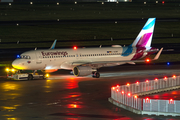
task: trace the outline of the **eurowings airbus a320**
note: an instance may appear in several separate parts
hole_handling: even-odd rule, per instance
[[[163,48],[160,50],[156,48],[151,47],[151,43],[154,29],[155,23],[156,18],[149,18],[148,20],[134,41],[131,45],[124,47],[118,46],[118,45],[110,47],[89,48],[67,49],[53,49],[55,48],[56,40],[55,40],[50,49],[36,50],[28,51],[21,54],[19,58],[15,59],[12,64],[13,67],[20,70],[44,70],[63,69],[67,69],[72,70],[74,75],[77,76],[86,76],[92,74],[93,77],[99,78],[100,76],[99,71],[98,73],[98,68],[110,66],[115,66],[127,63],[131,64],[135,64],[135,62],[144,62],[146,61],[141,59],[142,58],[155,53],[158,52],[154,58],[153,60],[157,60],[159,57],[161,53]]]

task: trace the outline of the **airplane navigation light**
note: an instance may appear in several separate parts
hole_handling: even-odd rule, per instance
[[[72,48],[75,50],[78,48],[75,46]]]
[[[150,61],[149,57],[148,59],[147,57],[146,62],[149,63]]]

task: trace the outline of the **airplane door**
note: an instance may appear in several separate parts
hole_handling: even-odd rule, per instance
[[[42,62],[42,55],[38,52],[36,52],[36,64],[41,64]]]

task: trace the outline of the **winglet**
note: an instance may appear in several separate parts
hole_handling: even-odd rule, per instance
[[[163,49],[164,48],[161,48],[154,58],[153,60],[157,60],[159,57]]]
[[[55,40],[50,48],[50,49],[54,49],[56,44],[56,41],[58,40]]]

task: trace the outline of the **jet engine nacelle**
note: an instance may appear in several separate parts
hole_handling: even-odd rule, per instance
[[[93,69],[91,67],[87,66],[77,66],[73,68],[73,74],[76,76],[86,76],[92,74]]]

